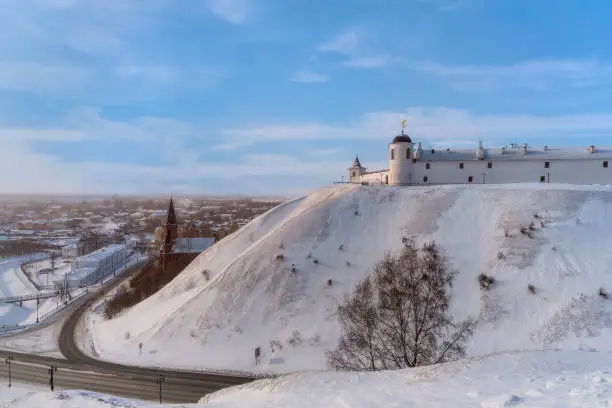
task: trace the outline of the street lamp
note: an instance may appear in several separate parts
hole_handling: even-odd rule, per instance
[[[11,361],[15,360],[13,356],[9,356],[5,358],[5,363],[8,364],[8,371],[9,377],[8,375],[9,381],[8,386],[10,389],[11,385]]]
[[[50,380],[49,380],[51,391],[54,391],[54,372],[58,371],[57,370],[57,366],[55,366],[51,365],[48,370],[48,372],[50,376]]]
[[[36,316],[36,322],[38,325],[39,321],[39,303],[40,299],[38,295],[37,297],[36,310],[37,315]]]
[[[161,405],[162,403],[162,383],[166,382],[165,381],[165,377],[163,375],[159,375],[159,377],[154,382],[159,384],[159,399]]]

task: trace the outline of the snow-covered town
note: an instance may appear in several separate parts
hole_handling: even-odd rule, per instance
[[[7,332],[18,330],[40,323],[92,288],[98,286],[128,268],[148,260],[158,250],[168,209],[169,198],[143,198],[139,199],[118,197],[110,198],[37,198],[31,201],[20,197],[0,197],[0,302],[5,305],[0,313],[0,330]],[[227,235],[245,225],[253,218],[278,204],[274,199],[251,200],[247,199],[179,199],[174,200],[181,217],[181,224],[177,234],[174,251],[178,253],[192,252],[197,254]]]

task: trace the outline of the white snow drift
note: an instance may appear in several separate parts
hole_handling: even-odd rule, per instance
[[[419,241],[436,240],[459,275],[453,290],[452,314],[459,320],[473,315],[481,321],[467,350],[472,357],[500,351],[555,348],[611,350],[612,301],[599,296],[600,287],[612,291],[612,191],[609,187],[534,185],[479,186],[410,187],[406,188],[346,186],[324,188],[273,209],[201,254],[190,266],[160,292],[108,322],[100,316],[100,307],[86,319],[90,343],[82,346],[105,359],[134,364],[171,366],[199,369],[230,369],[250,371],[279,372],[325,368],[325,350],[335,348],[340,331],[335,312],[338,304],[388,251],[401,249],[403,236],[415,235]],[[491,291],[482,292],[476,280],[480,273],[492,274],[498,283]],[[255,367],[254,348],[262,347],[262,363]],[[520,232],[521,227],[528,228],[533,222],[532,238]],[[527,290],[529,283],[535,286],[535,295]],[[143,343],[142,356],[137,345]]]

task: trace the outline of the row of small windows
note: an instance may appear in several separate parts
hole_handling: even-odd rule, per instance
[[[608,168],[608,162],[607,160],[602,162],[602,167],[607,168]],[[494,167],[492,162],[488,162],[486,167],[490,169]],[[459,169],[464,169],[464,164],[465,163],[461,162],[458,165]],[[425,166],[426,170],[431,168],[431,163],[426,163]],[[545,168],[550,168],[550,162],[545,162],[544,165]]]

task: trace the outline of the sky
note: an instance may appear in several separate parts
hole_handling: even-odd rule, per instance
[[[342,178],[357,153],[367,169],[385,168],[389,141],[401,130],[400,121],[405,119],[408,135],[427,146],[476,147],[480,139],[487,148],[514,142],[554,146],[612,145],[612,50],[608,42],[612,35],[612,2],[598,0],[238,0],[0,0],[0,193],[224,194],[295,195]]]

